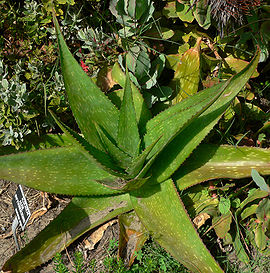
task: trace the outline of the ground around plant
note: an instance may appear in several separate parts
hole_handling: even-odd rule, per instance
[[[129,273],[134,272],[138,273],[145,272],[182,272],[189,272],[162,249],[154,243],[150,242],[139,255],[144,256],[138,258],[132,268],[128,269],[121,260],[117,261],[117,244],[119,237],[119,228],[117,219],[110,220],[110,222],[87,233],[49,261],[35,269],[30,271],[30,273],[92,273],[101,273],[124,272]],[[32,215],[24,231],[19,228],[17,230],[17,236],[20,247],[24,246],[29,242],[53,220],[57,217],[70,201],[71,197],[49,194],[22,186],[24,192],[28,202]],[[17,189],[18,185],[8,181],[0,180],[0,246],[0,269],[5,264],[3,263],[17,252],[11,229],[12,224],[15,214],[12,203],[12,199]],[[261,273],[268,273],[270,266],[270,259],[261,255],[254,248],[252,255],[253,259],[248,267],[240,262],[234,252],[232,247],[223,248],[220,242],[217,242],[217,252],[222,252],[227,255],[225,262],[227,268],[226,272]],[[95,240],[95,244],[91,243]]]

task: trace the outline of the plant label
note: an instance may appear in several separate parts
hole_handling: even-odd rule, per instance
[[[12,200],[12,203],[19,223],[22,230],[24,230],[27,223],[31,215],[29,207],[25,196],[22,188],[20,184]]]

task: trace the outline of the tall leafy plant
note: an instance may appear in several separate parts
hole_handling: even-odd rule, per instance
[[[237,148],[226,146],[199,145],[218,121],[233,99],[246,83],[255,70],[259,59],[259,49],[247,67],[227,81],[197,93],[153,117],[147,108],[139,91],[119,67],[114,71],[115,79],[125,89],[120,107],[115,106],[110,100],[92,81],[83,71],[70,52],[62,36],[59,26],[55,18],[63,78],[71,108],[81,131],[82,135],[72,130],[62,123],[51,113],[68,140],[57,147],[9,155],[0,156],[0,178],[9,180],[44,191],[75,196],[58,217],[53,221],[33,240],[4,264],[3,271],[25,272],[45,262],[86,232],[114,217],[119,216],[122,240],[130,227],[143,235],[133,238],[133,253],[142,245],[149,234],[178,260],[193,272],[223,272],[199,237],[180,198],[178,191],[213,178],[240,178],[250,176],[251,169],[256,168],[261,174],[270,174],[270,150],[253,148]]]

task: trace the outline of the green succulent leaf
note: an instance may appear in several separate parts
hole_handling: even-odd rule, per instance
[[[109,133],[112,138],[116,139],[118,125],[119,115],[118,111],[114,105],[87,75],[74,58],[68,48],[65,42],[56,18],[54,16],[54,20],[60,53],[61,66],[66,90],[71,108],[74,116],[84,136],[89,143],[99,149],[104,149],[100,143],[99,137],[95,127],[94,122],[101,126]]]
[[[32,135],[33,134],[26,136],[24,141],[21,146],[19,150],[12,146],[1,146],[0,149],[0,156],[5,155],[12,154],[25,151],[33,151],[38,149],[42,149],[56,147],[69,146],[73,144],[69,137],[68,138],[65,134],[61,135],[47,134],[42,136]]]
[[[104,147],[105,150],[117,165],[118,166],[124,169],[131,165],[130,164],[132,160],[132,157],[130,156],[121,149],[120,149],[116,143],[113,143],[113,142],[105,131],[105,130],[101,128],[96,124],[97,132],[98,132],[102,143],[103,143]]]
[[[145,182],[149,180],[149,177],[145,177],[147,178],[138,178],[127,180],[119,178],[113,179],[115,178],[110,178],[101,180],[97,180],[97,182],[103,185],[112,189],[119,190],[120,190],[123,192],[129,192],[137,189],[141,187]]]
[[[120,168],[113,162],[111,157],[106,153],[97,149],[87,142],[84,138],[74,131],[72,130],[67,126],[61,123],[51,111],[50,112],[54,119],[57,124],[65,134],[69,137],[70,141],[72,141],[74,145],[78,147],[84,156],[88,159],[92,161],[101,168],[110,173],[113,175],[120,176],[125,176],[124,171],[124,170]]]
[[[181,167],[173,176],[173,178],[176,183],[179,190],[184,189],[205,181],[213,179],[224,178],[240,179],[241,178],[250,177],[251,169],[256,167],[262,174],[270,174],[270,149],[263,149],[248,147],[221,146],[202,144],[195,149],[191,155]]]
[[[200,116],[195,119],[193,118],[186,128],[172,140],[165,150],[160,154],[152,168],[154,177],[156,178],[157,182],[162,182],[172,175],[205,137],[218,121],[233,99],[246,83],[256,68],[259,58],[259,51],[257,51],[254,58],[244,70],[234,76],[228,81],[219,85],[206,89],[192,96],[170,108],[154,118],[150,121],[148,123],[147,129],[152,129],[146,132],[150,140],[150,136],[152,136],[160,134],[153,127],[154,124],[161,130],[160,124],[164,123],[164,129],[168,130],[167,124],[172,126],[167,118],[168,114],[176,109],[181,108],[177,105],[184,105],[188,104],[186,101],[190,102],[196,99],[202,98],[204,93],[208,94],[213,92],[217,87],[216,91],[219,92],[221,87],[222,93],[214,103],[209,102],[208,106],[204,105],[207,110],[201,112]],[[155,123],[159,119],[161,114],[165,121],[160,121],[160,123]],[[198,112],[193,112],[196,117]],[[191,115],[192,111],[186,111]],[[175,133],[171,128],[171,132]],[[212,96],[217,96],[217,94]]]
[[[142,129],[144,129],[147,122],[151,117],[152,116],[148,108],[147,107],[145,102],[140,92],[136,86],[131,82],[130,83],[132,90],[133,101],[136,114],[137,123],[138,123],[140,133]],[[112,77],[114,81],[116,81],[123,89],[125,86],[126,78],[126,74],[121,70],[120,65],[117,63],[113,65],[112,72]]]
[[[127,73],[126,74],[126,82],[124,90],[124,95],[120,110],[120,114],[118,128],[118,133],[117,142],[120,147],[128,154],[133,157],[137,156],[139,153],[139,149],[140,139],[136,117],[133,101],[132,94],[130,79],[128,74],[128,70],[126,69]]]
[[[148,156],[149,161],[147,166],[151,166],[155,160],[158,162],[152,168],[153,174],[157,179],[158,182],[162,182],[164,177],[172,174],[169,166],[168,166],[169,161],[163,159],[166,158],[172,159],[174,164],[178,163],[178,167],[180,166],[189,154],[186,153],[184,158],[178,157],[176,156],[181,152],[174,145],[169,145],[174,142],[174,138],[178,139],[178,134],[181,139],[184,139],[183,143],[189,140],[189,135],[184,132],[199,118],[201,114],[209,108],[224,91],[229,83],[229,80],[225,83],[208,89],[203,92],[198,93],[175,105],[169,108],[149,121],[146,127],[147,132],[146,133],[144,139],[146,147],[156,139],[160,137],[160,139]],[[161,170],[164,171],[164,164],[168,170],[161,174]],[[159,156],[160,160],[156,160],[156,159],[159,154],[164,156]],[[170,150],[177,150],[178,154]],[[175,158],[171,158],[171,152]],[[190,147],[193,144],[189,144]],[[177,161],[174,159],[180,159]]]
[[[58,217],[54,220],[25,247],[6,262],[3,268],[4,271],[12,270],[12,272],[21,273],[27,272],[32,269],[46,262],[57,253],[61,251],[84,233],[113,218],[132,209],[128,194],[119,196],[107,197],[77,197],[73,198],[69,205],[64,209]]]
[[[184,264],[187,268],[193,272],[224,272],[215,261],[202,242],[193,225],[176,190],[172,180],[168,180],[160,184],[150,187],[146,185],[139,190],[132,193],[131,200],[135,211],[144,225],[156,241],[169,252],[179,261]]]
[[[14,154],[0,157],[0,175],[1,179],[5,179],[16,183],[21,184],[43,191],[62,194],[73,195],[98,195],[115,194],[119,192],[105,187],[96,182],[96,180],[112,179],[116,179],[116,178],[97,166],[94,162],[86,158],[77,147],[71,146],[66,147],[60,147],[43,150],[31,151],[30,152]]]
[[[144,165],[145,162],[147,157],[154,147],[159,140],[158,138],[156,141],[155,141],[150,145],[136,158],[135,158],[130,166],[127,170],[128,174],[132,177],[134,177],[137,175],[142,178],[149,168],[150,167],[149,164]]]

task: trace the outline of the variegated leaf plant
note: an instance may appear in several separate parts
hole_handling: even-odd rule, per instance
[[[125,89],[120,108],[116,106],[93,82],[83,71],[70,52],[60,31],[60,28],[55,18],[63,78],[70,105],[82,134],[78,134],[63,124],[52,114],[68,141],[57,147],[1,156],[0,161],[0,178],[13,181],[42,191],[75,196],[67,207],[34,239],[5,263],[3,271],[25,272],[47,261],[70,244],[84,233],[119,215],[121,234],[134,224],[137,236],[133,241],[134,249],[138,249],[144,242],[146,237],[150,235],[179,261],[193,272],[224,272],[204,245],[192,223],[178,192],[201,182],[216,178],[241,178],[250,176],[252,167],[262,174],[270,174],[270,149],[206,145],[200,144],[205,137],[218,121],[233,99],[243,87],[255,71],[259,58],[259,49],[246,68],[230,79],[187,98],[179,103],[152,117],[139,91],[116,63],[113,69],[113,78]]]

